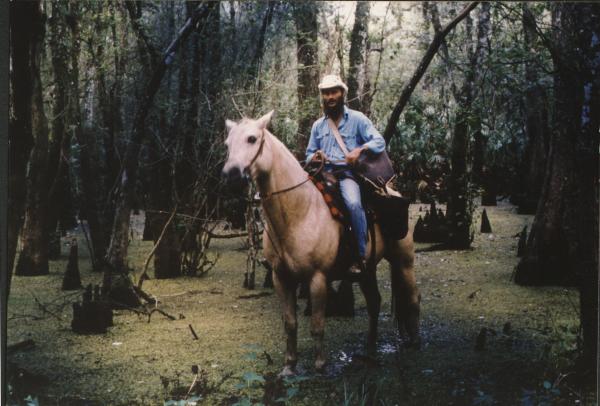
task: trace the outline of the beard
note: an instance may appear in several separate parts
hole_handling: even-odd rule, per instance
[[[327,104],[323,102],[323,108],[326,115],[335,119],[341,115],[343,111],[344,104],[343,99],[342,99],[338,101],[335,106],[328,106]]]

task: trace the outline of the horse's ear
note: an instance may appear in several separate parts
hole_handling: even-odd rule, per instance
[[[271,111],[260,118],[258,120],[259,127],[262,129],[266,129],[269,123],[274,112],[274,110],[271,110]]]
[[[227,132],[230,132],[232,128],[236,125],[236,122],[232,121],[233,120],[226,119],[226,123],[225,121]]]

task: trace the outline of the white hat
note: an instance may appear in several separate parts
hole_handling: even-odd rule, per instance
[[[323,77],[321,81],[318,85],[319,90],[328,89],[338,87],[344,89],[344,93],[347,93],[348,89],[347,85],[344,83],[338,75],[327,75]]]

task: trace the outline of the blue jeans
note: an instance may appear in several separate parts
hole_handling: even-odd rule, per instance
[[[365,212],[362,205],[360,189],[358,184],[354,179],[346,177],[339,182],[342,197],[351,217],[351,225],[358,243],[358,247],[361,258],[366,258],[367,226]]]

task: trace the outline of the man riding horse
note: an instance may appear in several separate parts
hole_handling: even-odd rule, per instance
[[[385,148],[385,140],[371,122],[363,113],[350,109],[344,103],[348,88],[345,83],[336,75],[326,75],[319,84],[324,115],[313,124],[306,154],[307,161],[314,159],[326,160],[325,170],[335,173],[338,178],[342,197],[350,216],[351,225],[357,244],[359,258],[349,271],[359,273],[366,270],[367,223],[364,209],[362,204],[360,188],[351,170],[363,150],[369,150],[376,154],[381,153]]]
[[[222,172],[224,177],[233,182],[248,178],[255,182],[259,193],[265,225],[263,236],[263,252],[273,271],[273,284],[282,306],[284,330],[286,337],[285,364],[281,375],[294,374],[298,356],[297,288],[299,283],[308,282],[312,307],[309,333],[313,336],[316,371],[322,371],[328,358],[324,343],[325,325],[325,310],[327,299],[327,281],[340,276],[350,267],[352,260],[348,255],[340,254],[340,247],[343,243],[343,225],[335,219],[323,195],[285,144],[267,130],[273,111],[257,119],[244,118],[237,122],[226,120],[227,136],[225,143],[228,153]],[[384,258],[388,261],[392,295],[392,305],[399,332],[408,334],[408,345],[418,347],[420,342],[419,329],[420,297],[414,273],[414,247],[411,231],[400,237],[385,235],[380,225],[376,222],[373,226],[373,238],[369,239],[363,252],[375,266]],[[349,153],[350,161],[360,155],[360,146],[383,148],[383,141],[370,142],[380,137],[362,114],[344,108],[339,96],[330,101],[325,96],[325,104],[328,109],[338,108],[338,128],[349,138],[347,146],[357,152]],[[365,298],[369,320],[366,346],[368,354],[375,354],[379,315],[382,300],[378,286],[376,272],[362,272],[358,281]],[[315,150],[324,149],[331,160],[339,157],[331,146],[327,147],[325,131],[317,122],[314,128],[315,139],[320,139]],[[324,80],[324,89],[341,86],[333,86]],[[360,196],[355,189],[354,197]]]

